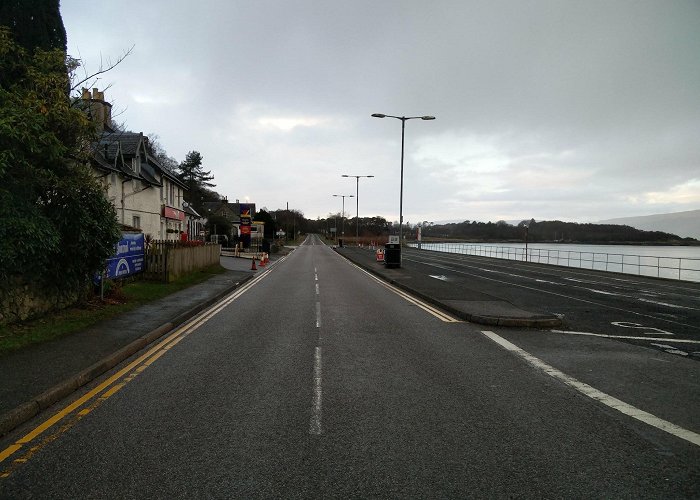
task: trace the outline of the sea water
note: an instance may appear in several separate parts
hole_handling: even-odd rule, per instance
[[[527,244],[527,251],[525,243],[494,244],[486,243],[461,243],[457,242],[431,243],[424,242],[420,244],[421,249],[469,255],[478,255],[496,258],[534,262],[539,263],[649,276],[700,282],[700,246],[662,246],[614,245],[548,244]],[[411,243],[411,247],[418,248],[419,243]]]

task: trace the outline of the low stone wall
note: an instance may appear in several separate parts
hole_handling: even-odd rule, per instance
[[[195,247],[175,248],[168,249],[167,258],[167,282],[176,279],[180,276],[194,271],[203,269],[220,263],[220,259],[221,245],[204,245]]]
[[[18,279],[0,288],[0,325],[14,323],[27,320],[69,307],[77,303],[81,297],[79,291],[54,290],[40,287]],[[156,275],[158,279],[169,281],[176,279],[182,275],[218,264],[220,260],[221,245],[207,245],[193,247],[171,248],[166,249],[167,257],[161,258],[162,264]]]
[[[77,303],[80,297],[78,291],[52,290],[43,288],[17,280],[10,286],[0,288],[0,324],[10,324],[38,317],[50,312],[67,308]]]

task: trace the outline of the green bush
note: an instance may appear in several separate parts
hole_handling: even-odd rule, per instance
[[[0,209],[3,213],[0,228],[0,286],[22,279],[49,287],[83,289],[93,273],[102,267],[106,258],[112,254],[120,233],[115,211],[89,167],[90,143],[94,139],[95,129],[81,110],[72,107],[68,92],[69,80],[65,64],[66,53],[59,49],[29,53],[14,42],[6,28],[0,27]]]

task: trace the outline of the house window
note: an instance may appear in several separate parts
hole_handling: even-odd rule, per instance
[[[133,216],[132,228],[133,227],[139,229],[141,228],[141,221],[140,216]]]
[[[116,186],[117,181],[117,177],[116,173],[112,173],[111,176],[111,182],[112,186]]]
[[[168,202],[170,206],[174,206],[175,198],[175,185],[171,182],[169,188],[170,186],[169,193],[169,198]]]

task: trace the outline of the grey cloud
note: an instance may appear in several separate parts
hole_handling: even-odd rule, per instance
[[[339,174],[349,170],[377,174],[361,199],[367,212],[397,219],[400,122],[369,118],[372,112],[405,115],[435,114],[436,121],[406,124],[406,211],[417,221],[425,211],[427,219],[488,219],[522,210],[524,216],[605,218],[653,213],[663,206],[625,201],[647,192],[669,190],[700,176],[700,157],[696,134],[700,127],[700,4],[693,1],[559,1],[363,1],[359,2],[283,1],[119,2],[88,11],[78,0],[64,0],[61,5],[71,50],[78,43],[84,56],[94,61],[98,49],[113,54],[136,43],[135,54],[103,81],[115,83],[108,93],[128,109],[124,116],[132,128],[158,132],[168,152],[181,159],[190,148],[200,150],[217,177],[217,189],[234,198],[244,190],[262,204],[275,209],[286,201],[292,183],[299,207],[310,217],[338,210],[329,194],[345,187]],[[284,130],[257,126],[255,120],[263,115],[272,118],[324,118],[315,125]],[[274,172],[264,183],[244,183],[245,173],[253,168]],[[541,187],[522,193],[523,174],[542,179]],[[137,94],[163,98],[161,103],[136,102]],[[668,203],[662,209],[688,210],[699,207]],[[497,159],[500,170],[496,176],[487,170]],[[467,207],[473,215],[458,212]]]

